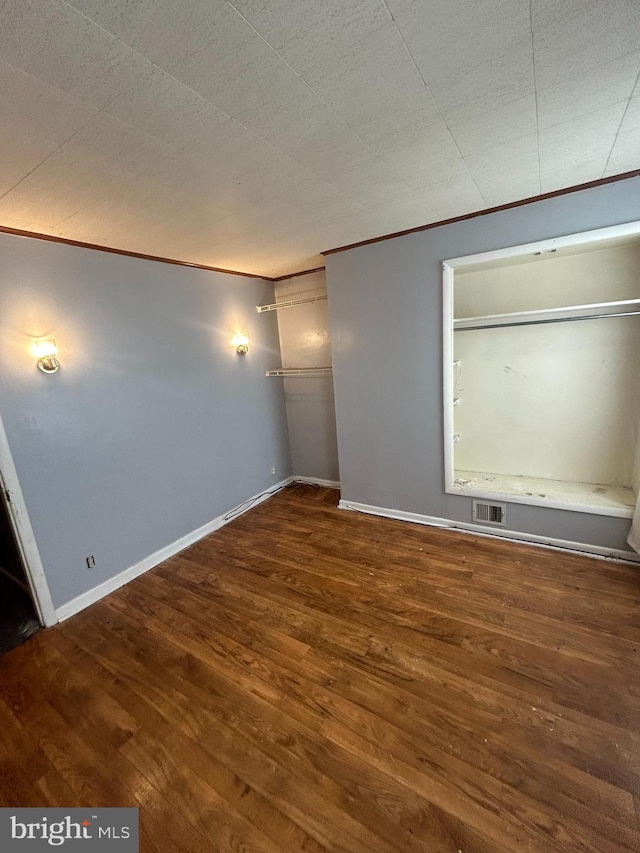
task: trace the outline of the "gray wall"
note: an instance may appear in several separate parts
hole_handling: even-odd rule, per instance
[[[333,385],[331,376],[316,377],[298,377],[275,381],[284,382],[293,474],[297,476],[338,482],[339,476]],[[331,348],[327,302],[320,301],[277,311],[283,367],[331,366]],[[323,270],[279,281],[275,285],[276,301],[326,294],[326,276]]]
[[[264,370],[280,361],[276,316],[256,314],[255,304],[274,301],[271,282],[153,262],[0,234],[0,409],[55,606],[64,604],[291,474],[284,396],[281,383],[266,379]],[[49,377],[38,371],[29,347],[34,338],[51,335],[57,338],[61,370]],[[249,333],[250,353],[239,358],[230,342],[234,330]],[[97,568],[87,571],[85,557],[94,554]]]
[[[623,181],[326,256],[342,499],[465,522],[471,522],[471,498],[444,493],[442,390],[442,260],[640,219],[640,178]],[[510,530],[620,549],[626,548],[627,520],[510,503],[507,515]]]

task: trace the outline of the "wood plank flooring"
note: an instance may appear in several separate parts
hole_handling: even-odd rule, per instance
[[[640,851],[638,808],[640,793],[640,569],[336,510],[337,491],[292,486],[89,609],[0,658],[0,804],[14,806],[140,806],[141,850],[150,853],[193,851],[395,853],[400,850],[439,853],[551,853]]]

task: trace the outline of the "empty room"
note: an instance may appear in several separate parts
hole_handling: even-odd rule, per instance
[[[181,853],[634,853],[640,852],[640,2],[628,0],[0,0],[0,852],[48,850]]]

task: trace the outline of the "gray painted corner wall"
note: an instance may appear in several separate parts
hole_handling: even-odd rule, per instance
[[[284,383],[293,474],[299,476],[334,481],[339,481],[339,474],[333,384],[331,376],[301,377],[271,380]],[[331,366],[331,348],[327,302],[320,301],[292,307],[277,312],[283,367]],[[322,270],[287,279],[275,283],[276,302],[326,293],[326,273]]]
[[[342,499],[462,522],[471,522],[471,498],[445,494],[443,449],[442,260],[585,231],[640,220],[640,178],[634,178],[364,246],[326,257]],[[509,530],[617,549],[629,549],[625,542],[629,520],[509,503],[507,517]]]
[[[0,411],[56,608],[142,560],[291,474],[285,404],[281,383],[266,379],[264,371],[281,360],[276,316],[256,314],[255,305],[274,301],[272,282],[187,268],[7,235],[0,235]],[[55,336],[62,368],[56,375],[42,375],[28,349],[34,337]],[[230,341],[235,330],[249,334],[249,354],[238,357]],[[96,569],[86,569],[86,556],[95,555]]]

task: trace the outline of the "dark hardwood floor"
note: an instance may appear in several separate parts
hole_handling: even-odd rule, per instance
[[[69,621],[41,633],[0,660],[0,804],[15,806],[139,805],[142,851],[182,851],[305,851],[471,853],[551,853],[640,851],[637,805],[640,794],[640,569],[336,510],[337,492],[309,487],[291,487]]]

